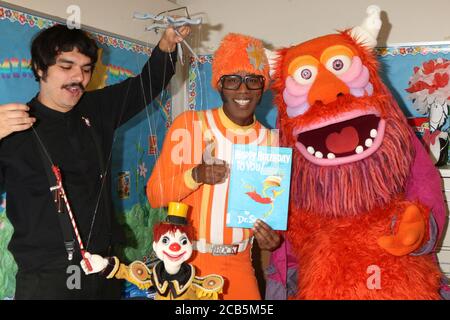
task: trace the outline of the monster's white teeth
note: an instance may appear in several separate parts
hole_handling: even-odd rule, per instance
[[[237,99],[233,100],[238,104],[242,106],[244,106],[248,104],[249,104],[250,100],[235,100]]]
[[[310,155],[317,159],[334,160],[347,157],[354,155],[360,155],[364,153],[375,146],[376,147],[380,146],[376,142],[379,134],[377,129],[373,129],[369,132],[370,137],[367,137],[358,144],[352,152],[347,151],[342,153],[343,154],[333,152],[327,148],[327,146],[322,147],[320,146],[315,146],[311,145],[306,148],[306,152]]]

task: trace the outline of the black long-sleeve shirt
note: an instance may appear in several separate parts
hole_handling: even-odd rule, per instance
[[[109,158],[115,129],[142,110],[167,85],[174,73],[176,54],[166,54],[156,47],[146,65],[138,76],[100,90],[85,93],[75,107],[67,113],[58,112],[43,105],[36,98],[29,102],[30,114],[38,119],[35,126],[53,161],[61,170],[64,186],[82,238],[86,249],[94,253],[105,254],[110,246],[120,238],[120,230],[115,221],[110,191],[111,187]],[[49,189],[50,184],[44,167],[44,163],[38,149],[39,145],[31,130],[11,134],[0,142],[0,178],[7,193],[7,215],[15,229],[9,247],[18,265],[20,271],[28,272],[48,268],[68,255],[65,250],[62,231],[58,221],[55,204]],[[101,167],[94,139],[84,119],[88,119],[101,144],[103,165],[108,164],[108,172],[102,195],[105,199],[99,199],[101,183]],[[88,238],[97,201],[99,205],[89,243]]]

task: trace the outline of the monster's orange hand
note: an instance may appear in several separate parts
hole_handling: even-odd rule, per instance
[[[414,205],[410,205],[405,211],[399,223],[398,232],[391,236],[383,236],[378,239],[378,245],[394,256],[402,256],[413,252],[420,247],[425,236],[426,224],[424,219],[418,207]]]

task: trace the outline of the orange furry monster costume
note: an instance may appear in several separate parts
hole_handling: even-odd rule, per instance
[[[436,229],[434,220],[428,208],[418,201],[411,202],[405,199],[405,189],[415,155],[412,133],[400,109],[378,75],[378,64],[371,50],[381,25],[378,7],[368,7],[369,16],[362,26],[336,34],[323,36],[280,51],[275,67],[275,100],[279,110],[279,125],[282,145],[294,147],[294,164],[292,180],[292,198],[287,237],[298,260],[297,290],[291,294],[296,299],[439,299],[441,274],[431,254],[423,249],[433,241],[432,229]]]

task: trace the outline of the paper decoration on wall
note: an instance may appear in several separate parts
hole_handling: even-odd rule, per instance
[[[86,89],[87,91],[91,91],[104,88],[106,84],[108,77],[108,66],[103,64],[103,51],[105,51],[101,48],[98,52],[98,59],[91,80],[88,85]]]
[[[130,196],[130,174],[129,170],[124,172],[120,172],[118,175],[117,180],[117,196],[121,199],[128,199]]]
[[[448,160],[448,147],[449,143],[448,132],[450,126],[449,113],[450,87],[449,81],[450,75],[450,61],[442,58],[425,61],[422,65],[415,66],[409,82],[409,87],[405,90],[409,93],[409,97],[415,110],[428,117],[428,126],[424,128],[423,139],[425,144],[428,148],[433,161],[438,167],[447,164]]]
[[[431,157],[436,165],[446,165],[448,161],[448,132],[450,123],[448,117],[449,108],[448,101],[450,94],[449,78],[450,74],[450,43],[443,42],[439,43],[417,43],[409,45],[395,45],[376,49],[384,72],[383,78],[398,102],[407,117],[408,121],[430,152]]]
[[[150,135],[149,138],[149,145],[148,154],[151,155],[156,155],[157,153],[158,148],[157,143],[157,136],[155,135]]]

